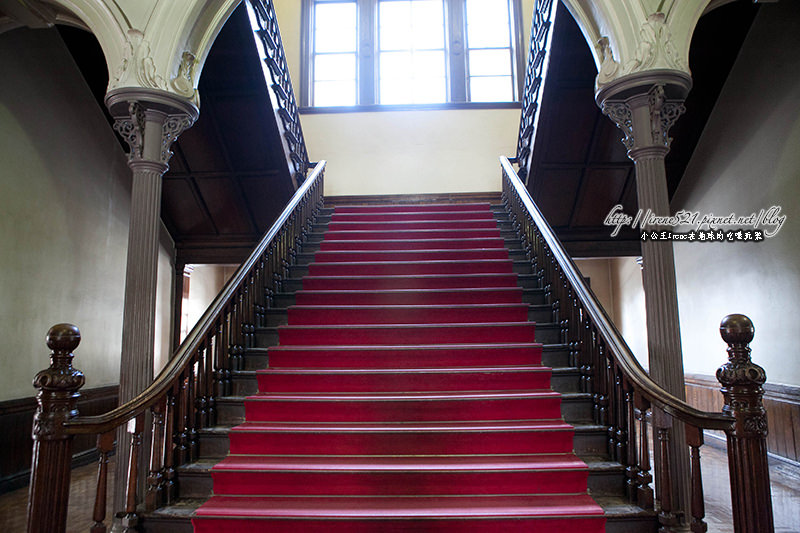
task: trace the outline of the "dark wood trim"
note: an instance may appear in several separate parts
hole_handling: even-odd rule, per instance
[[[323,204],[327,207],[354,205],[385,204],[438,203],[469,203],[478,202],[501,203],[501,192],[476,192],[474,193],[445,193],[421,194],[375,195],[331,196],[325,196]]]
[[[0,449],[0,494],[26,486],[29,481],[31,461],[32,443],[31,437],[33,417],[37,404],[34,396],[0,402],[0,426],[5,434],[3,445]],[[81,397],[77,407],[82,415],[99,414],[113,409],[118,403],[119,385],[112,385],[81,390]],[[95,436],[79,435],[74,439],[72,466],[76,467],[90,463],[97,459]]]
[[[771,455],[780,458],[786,459],[796,464],[800,461],[800,406],[800,387],[786,385],[766,383],[763,388],[765,392],[763,400],[767,413],[769,432],[767,439],[768,450]],[[721,411],[723,403],[723,398],[720,392],[720,385],[714,376],[698,374],[685,374],[687,402],[697,408],[708,411]]]

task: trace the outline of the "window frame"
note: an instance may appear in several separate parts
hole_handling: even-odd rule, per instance
[[[352,0],[356,4],[357,18],[356,71],[356,106],[312,106],[314,43],[314,7],[317,2],[347,2],[351,0],[301,0],[301,78],[299,99],[302,112],[307,113],[423,109],[472,109],[519,108],[525,69],[521,0],[507,0],[510,11],[509,17],[512,70],[513,100],[509,101],[473,102],[468,99],[470,82],[466,30],[466,0],[443,0],[445,7],[445,50],[447,85],[447,99],[445,103],[403,104],[381,104],[377,102],[379,95],[379,64],[378,5],[380,0]]]

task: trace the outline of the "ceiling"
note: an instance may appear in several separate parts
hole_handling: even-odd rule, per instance
[[[265,81],[243,4],[224,26],[207,59],[200,82],[202,109],[197,123],[182,134],[172,148],[174,154],[163,182],[162,219],[175,243],[178,263],[239,263],[282,210],[293,191]],[[531,194],[571,254],[578,257],[628,255],[639,255],[639,241],[633,229],[614,238],[602,221],[613,206],[621,203],[628,214],[637,210],[633,165],[626,155],[619,130],[596,106],[593,93],[596,68],[584,39],[571,15],[560,4],[552,42],[550,69],[544,91],[529,183]],[[695,85],[686,101],[687,112],[669,132],[674,139],[666,163],[670,196],[675,191],[756,12],[757,6],[743,0],[725,5],[700,18],[689,57]],[[108,81],[102,53],[93,36],[75,28],[58,27],[97,100],[102,103]]]
[[[640,255],[638,234],[630,228],[613,239],[603,221],[614,205],[621,204],[625,213],[635,213],[637,209],[635,177],[633,165],[621,140],[624,135],[611,120],[602,114],[594,99],[595,64],[586,42],[577,25],[564,6],[560,3],[553,31],[550,65],[543,91],[528,188],[533,198],[571,255],[578,257],[632,255]],[[758,8],[750,2],[740,1],[717,8],[701,18],[694,35],[690,52],[690,66],[693,76],[693,87],[685,102],[686,112],[669,132],[673,139],[666,163],[669,196],[674,194]]]

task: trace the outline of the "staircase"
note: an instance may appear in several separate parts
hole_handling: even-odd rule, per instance
[[[146,531],[191,531],[190,516],[196,532],[325,531],[427,531],[648,532],[657,529],[654,515],[626,503],[624,467],[607,459],[607,429],[591,424],[591,397],[578,392],[580,372],[571,365],[550,309],[502,208],[481,204],[341,207],[321,216],[263,326],[255,331],[255,347],[245,351],[244,369],[234,373],[234,397],[217,398],[219,427],[199,432],[200,460],[179,469],[180,502],[144,517]]]

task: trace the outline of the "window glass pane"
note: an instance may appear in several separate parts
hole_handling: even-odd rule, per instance
[[[428,78],[416,81],[414,85],[413,96],[412,103],[445,103],[447,95],[446,82],[446,77],[441,77],[437,78]]]
[[[510,24],[508,0],[466,0],[467,38],[469,48],[502,47],[510,47]]]
[[[318,53],[323,52],[354,52],[356,48],[356,39],[357,17],[355,2],[315,3],[314,51]]]
[[[411,29],[413,46],[417,49],[444,49],[444,26],[443,3],[441,0],[419,0],[412,3],[412,24]]]
[[[469,72],[470,76],[511,75],[511,61],[509,49],[490,49],[488,50],[469,50]]]
[[[493,76],[491,77],[476,77],[470,78],[470,101],[477,102],[497,102],[512,101],[513,97],[512,76]]]
[[[380,54],[380,75],[381,79],[396,79],[401,78],[410,80],[412,77],[412,52],[385,52]]]
[[[356,76],[355,54],[325,54],[315,56],[314,73],[314,77],[315,81],[336,81],[355,80]]]
[[[313,105],[318,106],[350,106],[355,105],[355,95],[356,93],[355,80],[347,81],[322,81],[314,83],[314,100]]]
[[[445,55],[443,50],[436,51],[406,52],[383,52],[380,56],[380,103],[384,104],[413,103],[430,103],[445,102],[447,97],[445,67]]]
[[[381,50],[405,50],[411,48],[411,1],[397,1],[387,2],[385,1],[380,3],[379,9],[380,23],[379,30]]]

